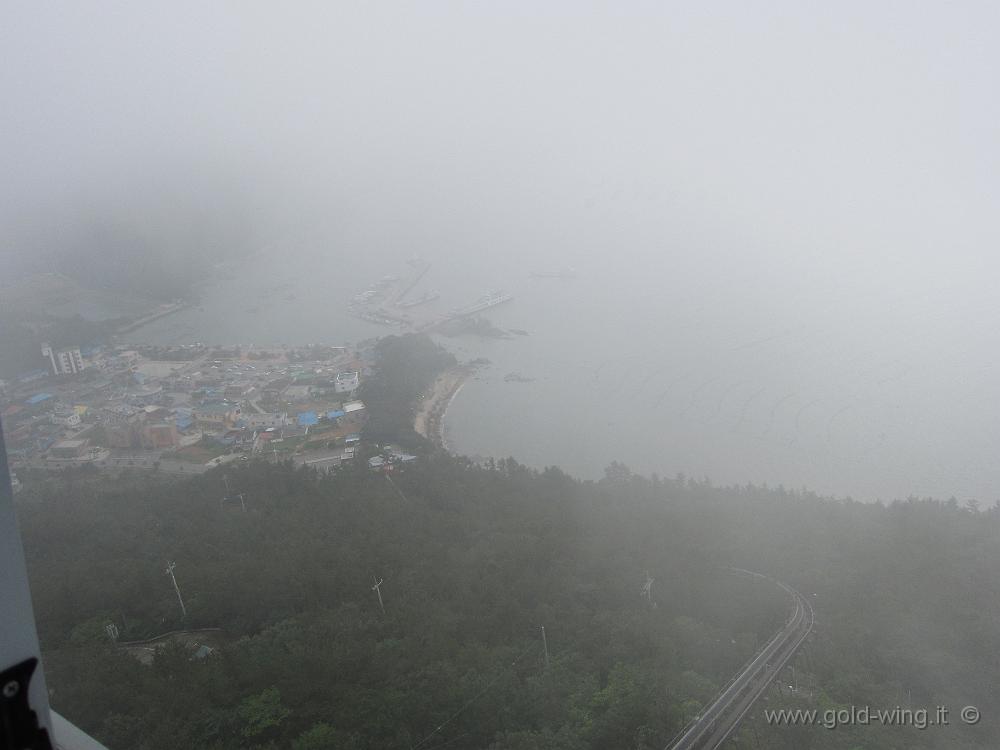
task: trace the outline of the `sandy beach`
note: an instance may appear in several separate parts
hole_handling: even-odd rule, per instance
[[[415,431],[444,449],[448,449],[444,436],[444,418],[449,406],[473,371],[471,367],[464,365],[451,368],[438,375],[428,393],[425,394],[415,417],[414,426]]]

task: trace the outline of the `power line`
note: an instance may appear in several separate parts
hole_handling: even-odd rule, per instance
[[[395,482],[394,482],[389,474],[384,474],[384,475],[388,481],[393,487],[399,495],[405,502],[409,502],[409,500]]]
[[[372,586],[372,590],[377,593],[378,599],[382,613],[385,615],[385,610],[383,601],[380,589],[380,587],[384,581],[384,579],[378,579],[373,576],[373,580],[375,580],[375,584]]]
[[[167,563],[166,574],[169,575],[172,581],[179,601],[183,616],[186,617],[186,608],[178,585],[174,574],[174,570],[176,566],[175,562],[172,561]]]
[[[416,745],[412,746],[410,750],[418,750],[450,723],[492,688],[500,679],[506,675],[508,669],[514,667],[521,659],[538,646],[537,641],[532,643],[513,660],[508,668],[503,670],[485,687],[457,711],[453,714]]]
[[[541,630],[542,640],[544,648],[545,664],[546,670],[548,670],[550,661],[549,660],[549,653],[547,643],[546,635],[544,626],[541,626]]]
[[[471,733],[466,732],[464,734],[458,735],[454,738],[443,743],[439,745],[434,746],[429,750],[439,750],[454,744],[459,740],[465,738]]]

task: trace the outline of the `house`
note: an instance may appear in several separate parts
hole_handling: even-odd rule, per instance
[[[130,423],[140,420],[140,410],[132,406],[125,404],[116,404],[103,409],[100,415],[100,422],[107,426],[112,426],[125,423]]]
[[[88,446],[88,440],[84,439],[74,439],[72,440],[64,440],[56,442],[51,448],[51,454],[54,458],[65,459],[76,459],[82,457],[86,451]]]
[[[179,439],[176,423],[164,422],[143,425],[141,432],[141,439],[142,447],[149,449],[163,449],[177,447]]]
[[[361,401],[352,401],[344,403],[343,410],[347,419],[349,419],[357,423],[363,421],[367,415],[365,404]]]
[[[224,400],[237,402],[249,399],[257,389],[251,384],[231,384],[226,386],[223,392]]]
[[[58,405],[50,416],[50,421],[54,424],[67,428],[71,428],[78,427],[81,423],[81,415],[73,408],[63,405]]]
[[[254,413],[244,412],[242,418],[248,428],[256,428],[281,427],[288,423],[288,413],[276,412]]]
[[[175,423],[176,427],[179,431],[184,432],[190,429],[194,426],[194,420],[190,410],[182,409],[176,409]]]
[[[342,454],[339,452],[323,451],[309,451],[304,453],[296,455],[293,460],[296,465],[303,466],[308,466],[321,471],[329,472],[339,467],[342,460]]]
[[[162,403],[164,396],[164,392],[162,386],[158,384],[152,384],[148,385],[144,385],[138,389],[129,396],[129,400],[132,405],[141,408],[150,405],[156,405]]]
[[[241,416],[242,412],[240,406],[225,402],[213,402],[200,405],[192,409],[192,416],[196,424],[204,429],[217,430],[223,430],[232,427]]]

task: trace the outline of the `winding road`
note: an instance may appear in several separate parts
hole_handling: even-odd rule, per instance
[[[727,740],[753,705],[797,651],[810,633],[815,623],[815,614],[807,598],[784,583],[755,572],[733,568],[733,572],[772,582],[788,593],[794,604],[794,610],[784,625],[749,663],[742,669],[707,707],[667,746],[666,750],[716,750]]]

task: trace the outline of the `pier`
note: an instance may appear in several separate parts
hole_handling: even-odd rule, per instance
[[[386,276],[355,296],[348,305],[349,311],[357,317],[370,322],[388,326],[393,326],[417,332],[430,332],[448,321],[468,317],[512,300],[514,296],[498,290],[488,293],[469,305],[454,309],[447,313],[436,312],[431,309],[419,309],[440,298],[437,292],[425,292],[422,296],[412,299],[406,298],[431,269],[431,263],[415,258],[408,261],[411,271],[403,277]]]

